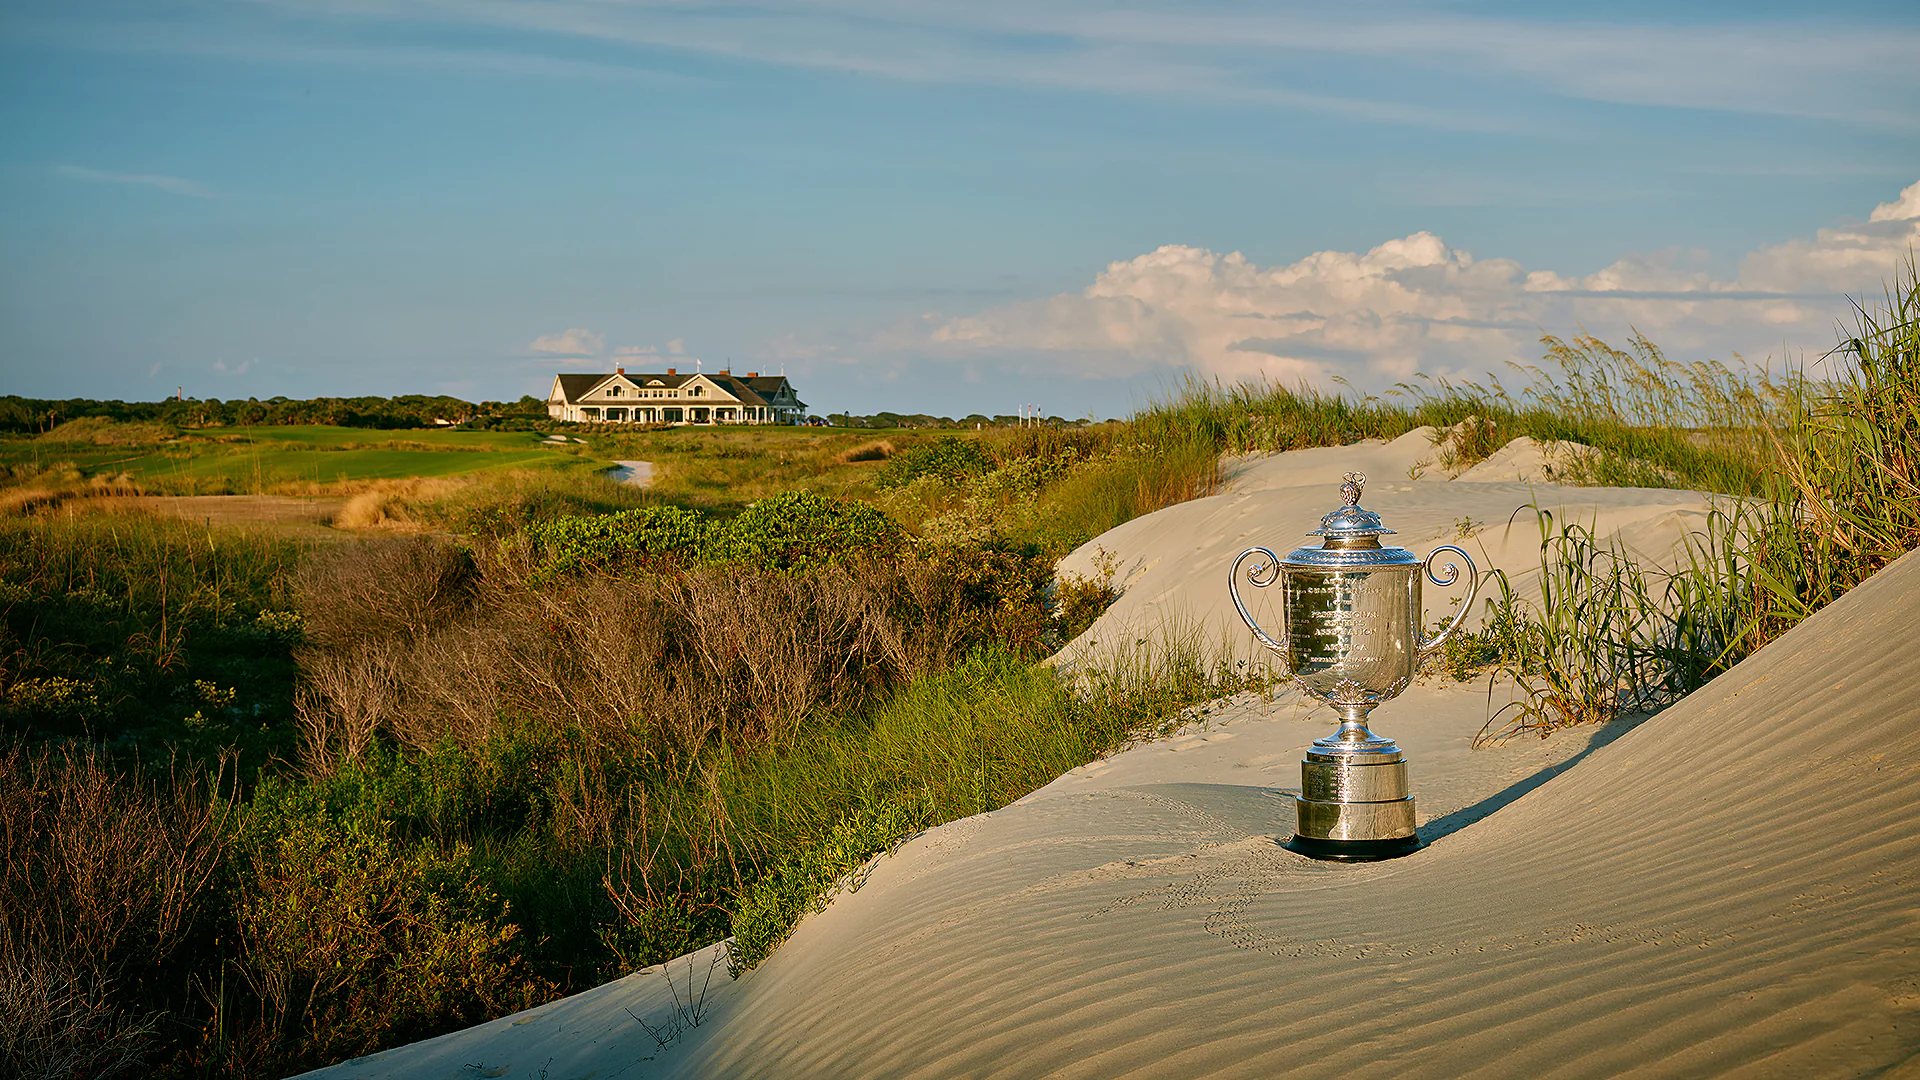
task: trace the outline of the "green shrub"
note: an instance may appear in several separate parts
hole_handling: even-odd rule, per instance
[[[1063,576],[1055,587],[1055,596],[1057,631],[1060,641],[1070,641],[1091,626],[1111,605],[1119,594],[1110,581],[1074,576]]]
[[[387,823],[342,819],[315,802],[307,789],[284,788],[265,791],[248,807],[238,833],[231,883],[238,969],[260,1004],[260,1039],[274,1045],[277,1068],[318,1065],[471,1023],[536,1002],[544,990],[523,971],[510,945],[517,932],[505,904],[483,878],[467,845],[444,850],[429,842],[396,839]]]
[[[713,548],[714,523],[698,511],[661,505],[589,517],[564,517],[530,526],[525,532],[542,553],[539,576],[549,578],[589,569],[606,570],[635,565],[668,565],[701,561]]]
[[[917,443],[895,451],[881,471],[877,481],[883,486],[901,486],[921,477],[930,476],[949,481],[985,474],[994,468],[994,460],[978,441],[949,436],[943,436],[930,442]]]
[[[861,806],[840,819],[828,833],[818,841],[786,856],[748,889],[735,908],[731,923],[733,940],[729,948],[729,968],[734,977],[756,966],[782,942],[805,914],[822,910],[838,890],[857,891],[865,879],[854,872],[914,830],[914,815],[898,801],[885,799]]]
[[[806,492],[789,492],[760,499],[715,532],[711,561],[732,561],[769,569],[797,569],[856,553],[885,554],[900,545],[903,535],[897,524],[878,509],[866,503],[829,498]]]
[[[529,527],[528,534],[541,554],[536,575],[541,581],[585,570],[682,567],[702,564],[739,563],[762,569],[796,570],[857,554],[887,554],[900,544],[905,534],[884,513],[868,504],[802,492],[789,492],[760,499],[731,520],[717,521],[698,511],[675,507],[652,507],[593,517],[563,518]]]

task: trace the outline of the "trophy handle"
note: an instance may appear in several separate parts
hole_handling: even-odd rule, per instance
[[[1286,655],[1286,647],[1269,636],[1258,624],[1239,593],[1238,582],[1241,565],[1254,555],[1263,556],[1266,561],[1249,566],[1247,573],[1248,581],[1256,587],[1264,588],[1284,578],[1284,569],[1276,554],[1267,548],[1257,546],[1243,551],[1235,560],[1230,570],[1229,587],[1231,596],[1240,616],[1261,644],[1282,656]],[[1280,626],[1282,637],[1286,635],[1284,599],[1280,606],[1282,622]]]
[[[1432,638],[1424,640],[1419,646],[1418,655],[1423,658],[1440,648],[1448,638],[1458,630],[1468,615],[1479,584],[1478,570],[1469,553],[1454,545],[1443,545],[1434,549],[1422,563],[1422,568],[1433,583],[1444,587],[1453,584],[1459,576],[1458,565],[1447,563],[1444,579],[1433,572],[1433,561],[1443,552],[1451,551],[1458,554],[1467,564],[1469,575],[1469,594],[1451,623],[1439,634]]]

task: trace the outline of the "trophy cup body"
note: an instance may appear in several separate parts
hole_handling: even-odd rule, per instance
[[[1283,656],[1292,679],[1303,691],[1334,706],[1342,718],[1337,732],[1315,742],[1302,762],[1302,792],[1296,799],[1296,829],[1286,847],[1316,858],[1356,861],[1396,857],[1419,849],[1405,756],[1396,744],[1367,730],[1366,714],[1410,685],[1422,659],[1438,650],[1466,617],[1478,586],[1478,571],[1467,552],[1451,545],[1440,546],[1423,559],[1402,548],[1381,545],[1380,536],[1391,534],[1377,514],[1358,506],[1365,476],[1349,472],[1342,486],[1343,506],[1321,520],[1321,546],[1296,548],[1284,560],[1265,547],[1249,548],[1233,562],[1229,585],[1237,610],[1261,645]],[[1449,627],[1431,639],[1422,635],[1422,573],[1439,586],[1455,582],[1459,569],[1449,562],[1444,578],[1433,571],[1433,560],[1443,552],[1454,552],[1467,563],[1470,594]],[[1281,621],[1278,641],[1259,625],[1239,592],[1243,564],[1247,582],[1258,589],[1279,584]]]

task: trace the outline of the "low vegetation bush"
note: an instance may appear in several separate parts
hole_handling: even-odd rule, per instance
[[[228,917],[234,944],[231,966],[249,991],[244,1004],[226,999],[229,1063],[268,1073],[293,1064],[319,1063],[351,1057],[535,1004],[549,992],[509,946],[519,930],[468,846],[397,835],[390,822],[351,802],[333,802],[326,787],[274,783],[257,792],[239,816],[226,858]]]
[[[558,518],[531,526],[526,534],[538,552],[536,574],[541,581],[588,569],[661,568],[707,564],[736,564],[765,569],[800,569],[857,555],[882,556],[898,548],[904,539],[901,528],[870,504],[791,491],[759,500],[731,519],[717,519],[700,511],[668,506],[642,508],[609,515]]]
[[[73,747],[28,750],[16,742],[0,747],[0,1071],[16,1076],[139,1076],[150,1057],[164,1055],[179,1020],[196,1012],[190,982],[200,970],[199,953],[212,944],[216,885],[229,809],[218,784],[181,771],[156,776],[150,770],[116,768],[97,751]]]
[[[0,721],[7,731],[35,738],[63,737],[181,749],[209,759],[227,745],[245,749],[250,767],[280,750],[295,672],[290,653],[302,634],[290,583],[305,545],[257,532],[212,530],[183,522],[132,516],[63,514],[41,521],[0,521]]]
[[[102,416],[91,416],[63,422],[37,437],[39,441],[47,443],[85,443],[114,446],[149,444],[161,442],[177,437],[180,432],[173,425],[155,421],[133,421],[117,420]]]
[[[944,480],[955,480],[984,473],[994,468],[994,461],[978,441],[951,436],[943,436],[932,441],[911,445],[892,454],[881,472],[879,482],[888,486],[900,486],[924,476],[937,477]]]

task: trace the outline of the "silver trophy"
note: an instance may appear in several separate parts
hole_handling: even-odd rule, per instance
[[[1342,718],[1337,732],[1315,742],[1302,762],[1302,792],[1296,799],[1296,830],[1284,847],[1315,858],[1350,861],[1392,858],[1418,850],[1413,797],[1409,792],[1405,756],[1393,741],[1371,733],[1365,721],[1370,710],[1408,687],[1421,661],[1441,647],[1466,618],[1479,584],[1478,570],[1467,552],[1450,544],[1437,547],[1424,560],[1403,548],[1382,546],[1379,537],[1390,534],[1378,515],[1359,506],[1365,475],[1350,471],[1341,487],[1343,507],[1325,516],[1312,535],[1324,537],[1321,546],[1296,548],[1283,560],[1263,546],[1241,552],[1230,571],[1230,591],[1239,613],[1261,645],[1284,657],[1287,669],[1301,690],[1334,706]],[[1453,552],[1466,562],[1470,577],[1468,598],[1443,632],[1429,639],[1422,634],[1421,572],[1441,587],[1455,583],[1460,568],[1448,562],[1444,578],[1434,573],[1433,562],[1443,552]],[[1261,588],[1281,584],[1279,641],[1261,629],[1239,592],[1242,564],[1249,584]]]

